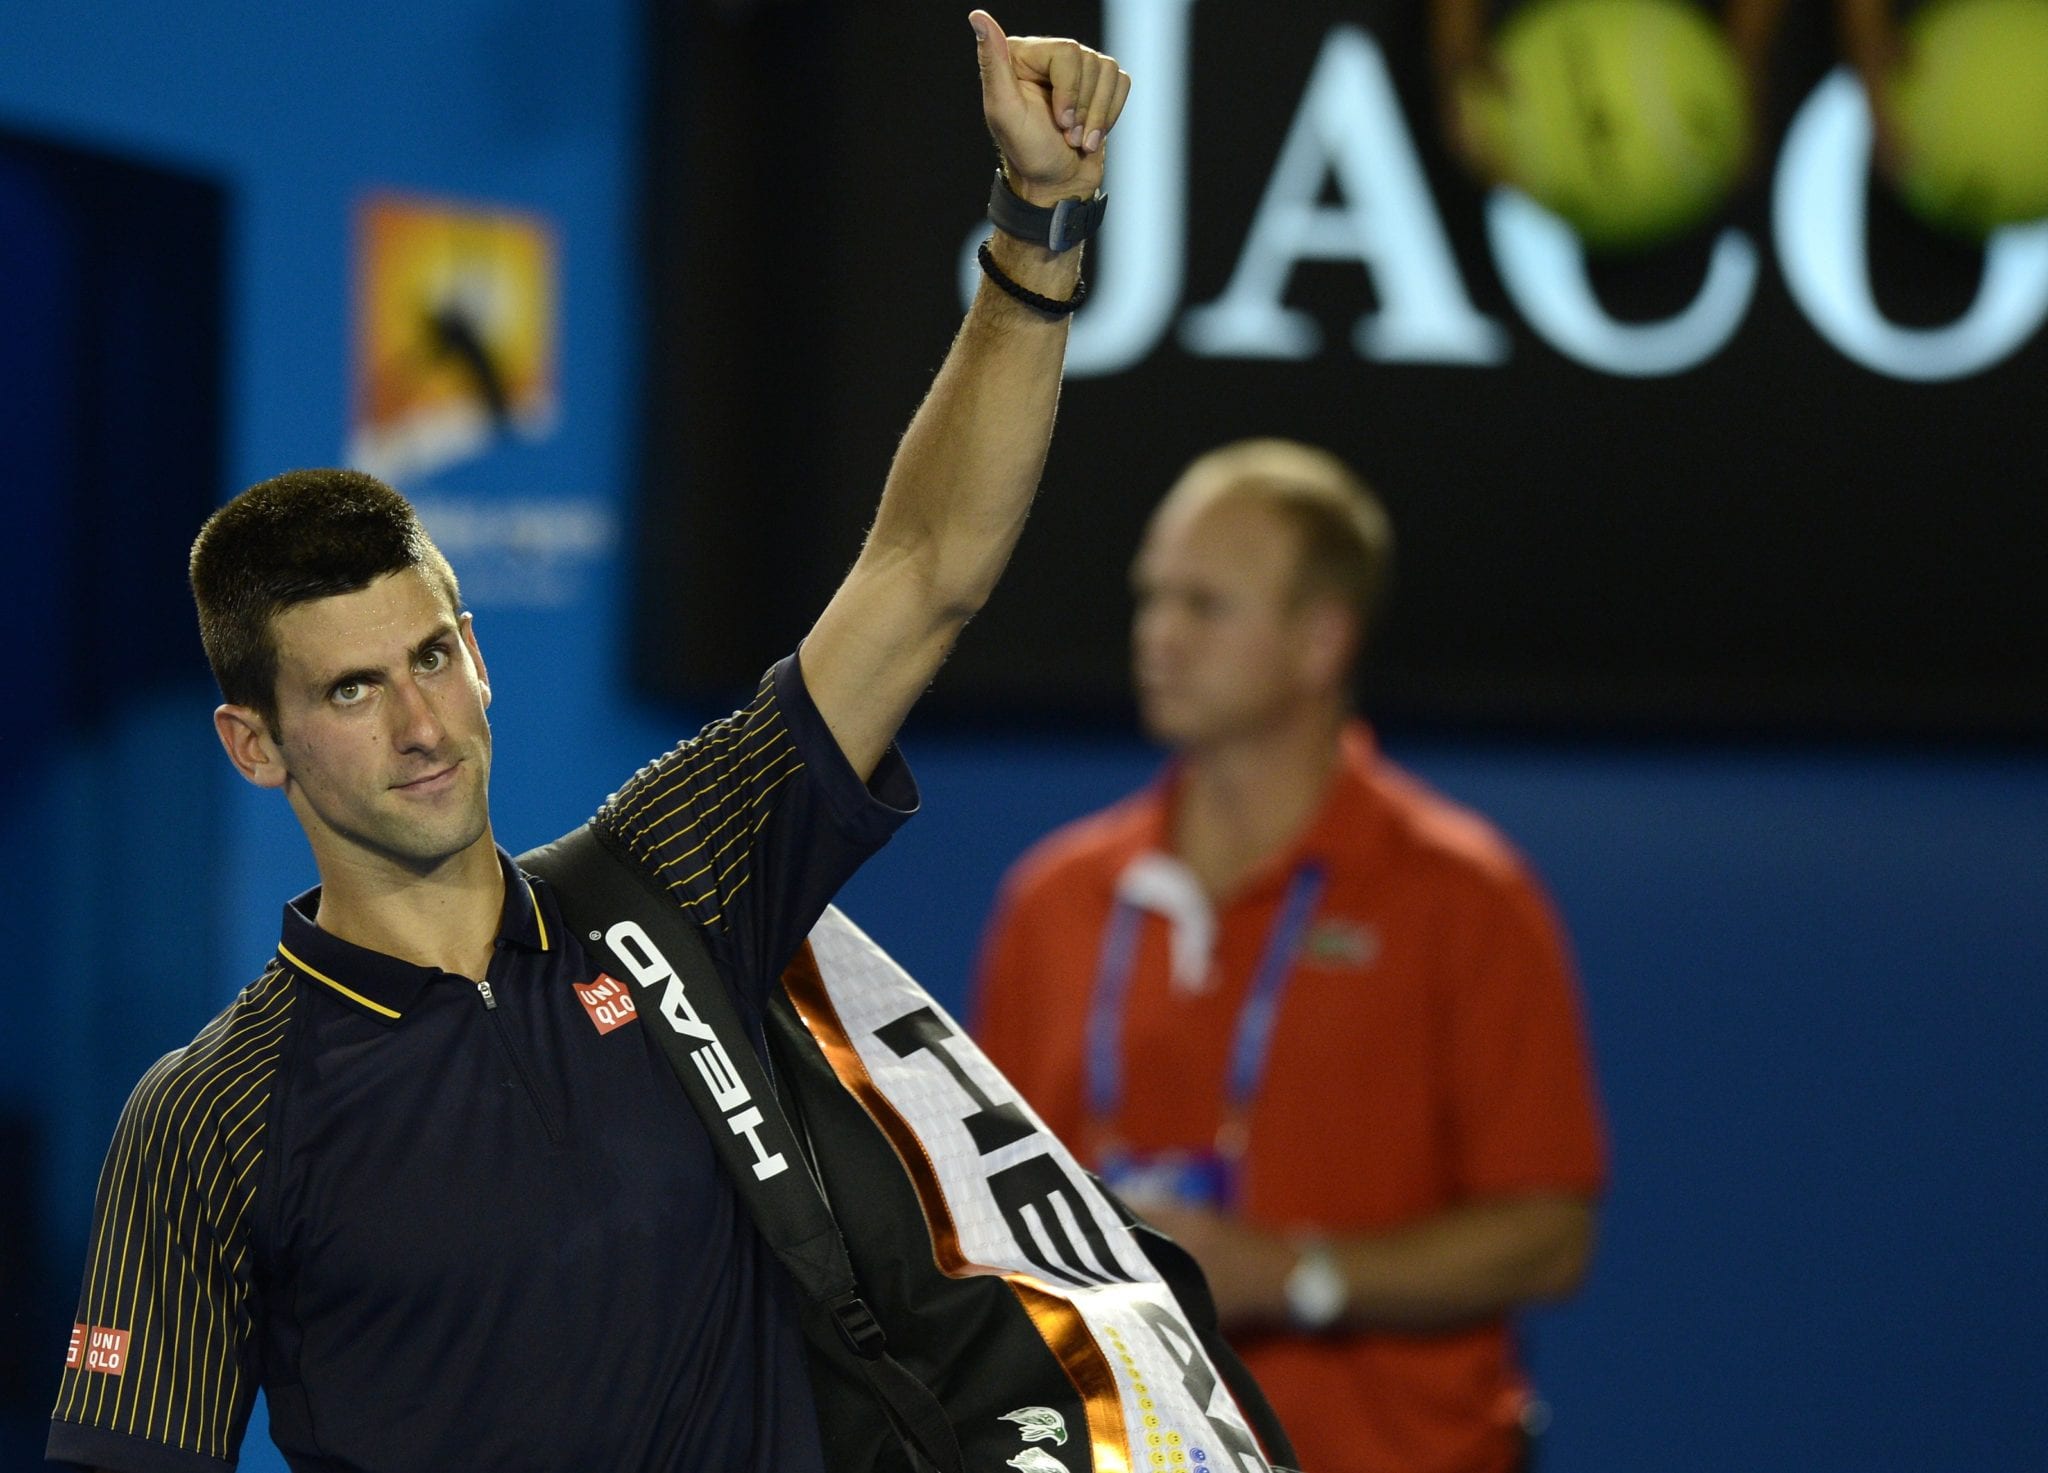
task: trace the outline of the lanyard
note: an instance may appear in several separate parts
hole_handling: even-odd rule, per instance
[[[1324,888],[1325,872],[1321,864],[1310,860],[1296,867],[1264,948],[1250,992],[1238,1015],[1227,1077],[1226,1118],[1241,1127],[1258,1092],[1267,1065],[1278,1009],[1295,957]],[[1085,1090],[1090,1114],[1099,1125],[1113,1118],[1122,1100],[1122,1038],[1129,988],[1145,911],[1131,901],[1119,899],[1105,931],[1088,1023]]]

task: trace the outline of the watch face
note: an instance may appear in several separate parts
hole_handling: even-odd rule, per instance
[[[1235,1163],[1216,1152],[1173,1150],[1140,1154],[1116,1149],[1105,1156],[1098,1169],[1103,1181],[1140,1212],[1153,1203],[1226,1210],[1234,1197]]]
[[[1326,1329],[1340,1317],[1348,1297],[1348,1287],[1341,1271],[1326,1248],[1313,1246],[1303,1250],[1286,1281],[1285,1292],[1291,1320],[1300,1328],[1314,1330]]]

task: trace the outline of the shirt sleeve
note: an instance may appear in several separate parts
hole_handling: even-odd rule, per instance
[[[1579,1000],[1561,928],[1533,879],[1520,870],[1495,878],[1466,932],[1471,947],[1450,984],[1450,1127],[1455,1188],[1467,1198],[1552,1190],[1595,1193],[1606,1184],[1606,1148]]]
[[[241,1045],[219,1046],[232,1032],[224,1028],[158,1061],[128,1100],[101,1172],[85,1273],[46,1449],[51,1460],[76,1466],[148,1473],[230,1469],[235,1461],[259,1378],[252,1300],[249,1231],[267,1085],[264,1069]]]
[[[708,726],[643,769],[603,806],[595,819],[704,931],[713,954],[758,1004],[845,880],[916,810],[919,795],[907,765],[893,745],[864,784],[840,750],[804,684],[796,655],[771,667],[748,706]]]

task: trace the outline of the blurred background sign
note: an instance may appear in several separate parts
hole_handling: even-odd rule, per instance
[[[196,653],[181,551],[214,503],[221,475],[229,196],[217,178],[16,128],[0,127],[0,443],[3,443],[8,536],[0,540],[0,586],[7,591],[10,720],[0,724],[0,850],[10,857],[0,948],[11,958],[0,1028],[0,1469],[26,1424],[47,1414],[52,1349],[72,1324],[74,1232],[82,1227],[116,1101],[181,1028],[189,1036],[186,1000],[175,986],[158,985],[184,968],[214,968],[220,956],[201,922],[217,899],[205,862],[168,862],[170,851],[138,833],[158,823],[176,829],[179,859],[202,858],[223,822],[189,775],[196,760],[218,761],[199,720],[214,698]],[[93,1128],[48,1131],[45,1123],[90,1121]],[[47,1204],[66,1201],[54,1224]]]
[[[1391,3],[1197,4],[1190,0],[1025,4],[1003,19],[1012,31],[1096,35],[1142,80],[1115,141],[1108,222],[1091,249],[1092,298],[1075,323],[1070,381],[1041,502],[1009,579],[942,676],[933,705],[980,718],[1123,720],[1126,564],[1148,509],[1192,455],[1231,436],[1280,432],[1330,445],[1356,463],[1390,503],[1400,540],[1395,597],[1369,681],[1368,706],[1386,719],[1528,729],[2021,737],[2048,734],[2047,452],[2031,436],[2048,357],[2048,224],[2008,226],[1981,243],[1930,228],[1871,173],[1871,123],[1824,6],[1786,8],[1744,182],[1710,220],[1647,251],[1590,255],[1564,223],[1517,192],[1483,188],[1454,163],[1438,123],[1424,6]],[[657,49],[650,238],[664,267],[654,286],[638,666],[644,686],[668,697],[732,691],[795,639],[852,557],[897,431],[928,380],[958,304],[886,288],[952,271],[969,291],[989,154],[920,146],[947,133],[973,93],[921,7],[702,4],[673,20]],[[715,125],[744,101],[760,123],[742,132]]]
[[[556,413],[555,250],[551,230],[535,216],[388,194],[368,196],[358,208],[351,464],[400,484],[479,453],[498,434],[514,429],[533,437],[552,429]]]
[[[1551,883],[1580,955],[1618,1164],[1598,1265],[1579,1299],[1524,1325],[1554,1423],[1540,1456],[1557,1473],[2026,1469],[2048,1441],[2042,1334],[2048,1237],[2032,1231],[2048,1169],[2040,1062],[2048,1017],[2048,752],[2038,741],[2042,330],[2025,232],[1989,253],[1924,229],[1861,169],[1799,164],[1855,155],[1864,125],[1818,0],[1789,7],[1755,170],[1719,233],[1590,266],[1582,291],[1537,293],[1510,270],[1571,282],[1571,251],[1497,251],[1487,197],[1448,167],[1406,6],[1119,2],[996,7],[1015,31],[1078,32],[1141,66],[1044,498],[1016,569],[934,693],[1009,720],[1034,697],[1091,717],[1122,700],[1123,566],[1145,509],[1192,450],[1249,428],[1327,437],[1384,486],[1408,542],[1374,710],[1473,715],[1458,732],[1381,723],[1396,757],[1501,823]],[[751,681],[805,626],[852,553],[894,441],[957,324],[959,264],[994,162],[978,126],[964,5],[363,0],[344,8],[9,0],[0,55],[0,310],[17,670],[0,823],[16,890],[0,924],[19,974],[0,1033],[0,1174],[33,1219],[0,1214],[0,1469],[38,1469],[102,1154],[128,1087],[263,965],[284,896],[316,879],[289,809],[233,777],[206,719],[214,702],[182,584],[184,550],[208,507],[258,477],[343,456],[351,437],[361,202],[391,191],[544,222],[557,247],[557,426],[406,480],[463,574],[495,676],[494,823],[514,849],[558,834],[713,707],[636,700],[618,654],[630,631],[659,689]],[[910,733],[927,809],[844,892],[846,909],[955,1009],[1002,868],[1049,827],[1127,793],[1158,760],[1134,735],[1038,716],[1028,734]],[[1218,355],[1194,333],[1276,218],[1268,197],[1334,221],[1290,238],[1260,296],[1315,334],[1307,358]],[[1508,728],[1515,710],[1555,723],[2023,732],[2035,745],[1550,741]],[[1398,356],[1416,301],[1506,354],[1479,363]],[[1272,194],[1302,118],[1367,118],[1371,145],[1310,131],[1316,195]],[[1398,116],[1346,83],[1384,65]],[[1447,254],[1398,256],[1387,240],[1441,230]],[[282,1473],[258,1421],[240,1468]],[[624,515],[636,457],[661,495]],[[627,546],[644,560],[638,610],[626,608]],[[1332,259],[1288,254],[1338,224]],[[656,207],[635,232],[635,173]]]

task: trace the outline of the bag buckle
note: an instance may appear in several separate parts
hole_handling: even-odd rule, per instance
[[[863,1300],[856,1294],[850,1293],[833,1301],[830,1306],[837,1329],[843,1342],[859,1358],[870,1361],[881,1359],[887,1352],[886,1334]]]

